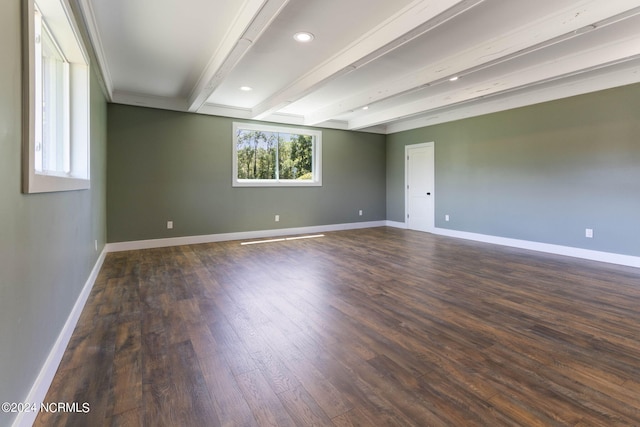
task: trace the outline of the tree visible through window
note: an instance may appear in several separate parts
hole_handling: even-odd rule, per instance
[[[316,131],[298,129],[278,128],[235,123],[234,128],[234,148],[235,158],[234,185],[320,185],[320,170],[319,152],[321,133]]]

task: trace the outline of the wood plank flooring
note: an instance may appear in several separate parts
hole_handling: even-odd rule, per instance
[[[640,426],[640,270],[384,227],[331,233],[320,238],[241,246],[238,241],[116,253],[108,255],[47,396],[46,402],[88,402],[89,413],[40,413],[37,426],[477,426]]]

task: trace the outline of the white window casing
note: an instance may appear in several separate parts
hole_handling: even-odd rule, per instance
[[[90,185],[89,155],[90,149],[90,129],[89,116],[90,94],[89,59],[72,12],[68,0],[24,0],[23,21],[23,76],[24,81],[23,134],[23,193],[34,193],[88,189]]]

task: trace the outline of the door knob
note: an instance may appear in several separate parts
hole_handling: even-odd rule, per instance
[[[425,193],[428,195],[431,195],[431,193],[429,192]]]

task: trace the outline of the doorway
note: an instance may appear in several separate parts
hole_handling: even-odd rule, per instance
[[[405,146],[405,207],[407,228],[420,231],[432,231],[434,227],[435,209],[435,177],[434,154],[434,142],[424,143]]]

